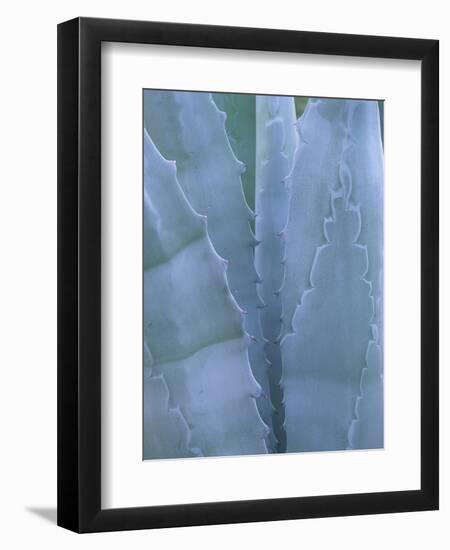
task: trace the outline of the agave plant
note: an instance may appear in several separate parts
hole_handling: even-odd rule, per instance
[[[371,101],[304,99],[286,97],[148,90],[144,96],[144,458],[158,458],[328,450],[381,447],[383,443],[383,287],[383,234],[382,229],[383,159],[378,102]]]

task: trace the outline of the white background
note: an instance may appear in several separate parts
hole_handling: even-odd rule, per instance
[[[104,44],[102,63],[102,218],[105,229],[102,242],[103,319],[108,320],[103,326],[102,369],[102,504],[104,508],[301,496],[346,493],[420,489],[420,109],[420,62],[255,52],[245,52],[122,44]],[[385,331],[384,350],[385,388],[385,450],[309,453],[246,457],[219,457],[190,460],[142,461],[142,183],[142,91],[143,87],[277,93],[316,96],[324,92],[333,97],[372,97],[385,99],[385,261]],[[395,335],[408,336],[408,346],[404,346],[404,338]],[[405,209],[405,188],[409,206]],[[402,224],[397,222],[402,211]],[[406,378],[408,391],[404,391]]]
[[[450,24],[444,1],[396,2],[382,0],[372,3],[349,0],[302,3],[279,0],[272,3],[229,0],[225,3],[168,0],[160,2],[69,0],[64,2],[17,2],[2,13],[1,52],[2,80],[0,110],[1,147],[0,178],[3,191],[0,202],[1,265],[0,306],[1,325],[0,432],[1,457],[0,472],[0,542],[7,548],[45,547],[50,548],[96,548],[100,545],[111,548],[218,548],[254,546],[271,549],[286,545],[307,548],[379,549],[400,544],[410,550],[430,545],[434,548],[447,548],[450,540],[450,409],[449,405],[450,307],[448,284],[441,287],[441,510],[436,512],[295,521],[245,525],[204,527],[159,531],[77,536],[54,526],[56,498],[56,23],[78,15],[191,22],[435,38],[441,41],[441,280],[450,282],[450,196],[447,183],[449,178],[450,118],[448,98],[450,94]]]

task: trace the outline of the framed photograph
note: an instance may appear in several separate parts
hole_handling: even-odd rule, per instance
[[[88,532],[428,510],[438,509],[438,41],[232,27],[78,18],[58,26],[58,525],[79,532]]]

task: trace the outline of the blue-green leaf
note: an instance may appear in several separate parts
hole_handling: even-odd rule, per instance
[[[382,365],[383,295],[383,160],[379,113],[377,101],[333,100],[310,100],[297,125],[300,140],[291,174],[288,179],[291,195],[288,220],[284,234],[286,244],[284,280],[281,289],[282,305],[282,352],[287,442],[287,450],[333,450],[366,445],[368,434],[382,434],[379,412],[382,408],[382,375],[375,377],[375,361]],[[371,424],[366,421],[371,414],[374,420]]]
[[[346,449],[348,445],[348,431],[354,417],[355,404],[359,393],[361,374],[365,364],[365,356],[370,335],[370,322],[373,316],[373,300],[370,295],[371,285],[363,279],[367,269],[367,248],[356,243],[360,234],[361,222],[358,207],[346,202],[342,196],[335,195],[332,199],[332,217],[324,220],[324,233],[326,244],[317,248],[310,277],[311,288],[305,292],[301,304],[296,310],[293,320],[294,331],[282,340],[283,382],[285,405],[285,425],[287,440],[287,451],[317,451]]]
[[[164,451],[166,458],[181,455],[183,442],[189,444],[190,456],[201,454],[205,456],[236,454],[254,454],[267,452],[265,441],[268,431],[258,412],[255,399],[261,391],[251,372],[247,354],[249,340],[242,326],[242,314],[228,287],[226,277],[226,263],[215,251],[208,236],[205,217],[196,213],[187,200],[177,180],[175,163],[163,158],[145,130],[144,137],[144,359],[146,371],[144,390],[148,400],[144,421],[144,448],[149,459]],[[162,421],[166,400],[163,380],[167,385],[168,396],[166,420]],[[169,433],[160,433],[165,425]]]
[[[284,246],[282,234],[287,218],[289,197],[285,181],[291,167],[297,139],[295,128],[295,105],[292,97],[256,96],[257,129],[256,136],[256,238],[260,243],[255,252],[255,266],[261,281],[258,285],[259,294],[264,305],[260,310],[263,335],[266,340],[265,353],[270,363],[269,374],[271,399],[274,407],[273,428],[278,441],[278,450],[285,449],[285,436],[283,426],[284,415],[282,402],[283,398],[280,386],[281,370],[281,357],[278,337],[281,329],[281,299],[278,291],[282,283],[284,270],[283,264]]]
[[[270,427],[272,414],[268,376],[268,365],[264,352],[264,342],[260,326],[258,309],[261,305],[256,289],[257,275],[254,264],[254,248],[258,244],[250,228],[250,223],[254,218],[254,214],[245,201],[241,179],[246,166],[234,156],[225,129],[226,114],[217,109],[210,93],[158,91],[146,91],[144,97],[145,126],[161,153],[167,158],[176,161],[178,180],[187,198],[194,209],[208,218],[208,234],[215,249],[220,256],[229,262],[227,277],[230,290],[245,315],[245,329],[253,339],[249,349],[250,363],[255,377],[262,388],[258,401],[258,407],[265,423]]]

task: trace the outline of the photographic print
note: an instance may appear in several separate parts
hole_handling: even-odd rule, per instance
[[[366,35],[79,17],[58,26],[58,526],[84,533],[435,510],[439,509],[439,40]]]
[[[384,447],[383,343],[383,102],[373,99],[341,99],[145,89],[143,93],[143,460],[262,454],[379,449]]]

